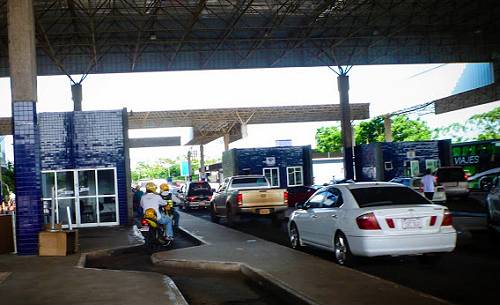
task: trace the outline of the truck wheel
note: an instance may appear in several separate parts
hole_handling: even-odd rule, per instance
[[[284,213],[282,212],[280,213],[276,213],[272,215],[272,224],[275,226],[281,226],[282,223],[285,217]]]
[[[239,217],[233,214],[233,213],[229,204],[226,209],[226,217],[227,223],[229,226],[233,226],[239,221]]]
[[[220,217],[218,217],[215,211],[215,209],[213,205],[211,205],[210,208],[210,213],[211,221],[215,223],[219,223],[220,219]]]

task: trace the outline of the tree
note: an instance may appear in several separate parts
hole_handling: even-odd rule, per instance
[[[6,168],[0,167],[2,171],[2,179],[3,185],[2,183],[4,197],[8,194],[7,191],[7,187],[8,185],[8,190],[12,192],[15,192],[14,173],[14,167],[12,163],[11,162],[7,162],[7,164]]]
[[[316,150],[320,152],[335,152],[340,151],[342,147],[342,143],[341,132],[340,128],[336,126],[332,126],[328,127],[322,127],[317,129],[315,137],[317,146]]]
[[[431,140],[431,130],[424,121],[419,119],[413,120],[404,115],[393,116],[392,128],[393,138],[394,142],[409,141]],[[364,144],[384,141],[384,121],[382,117],[377,117],[370,120],[361,122],[352,129],[354,129],[356,144]],[[337,126],[323,127],[317,129],[316,138],[317,150],[320,152],[333,152],[340,151],[342,147],[341,131]]]
[[[459,142],[471,140],[479,140],[500,139],[500,107],[497,107],[488,112],[473,115],[463,123],[454,123],[442,128],[437,128],[434,132],[434,138],[451,138],[453,142]]]

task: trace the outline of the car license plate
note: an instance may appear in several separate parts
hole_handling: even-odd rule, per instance
[[[418,218],[405,218],[407,219],[403,219],[402,226],[403,229],[418,229],[422,227],[422,223],[420,219]]]
[[[149,226],[144,226],[146,227],[141,227],[139,230],[142,232],[148,232],[149,230]]]
[[[270,214],[270,209],[260,209],[259,212],[259,214],[264,215]]]
[[[199,204],[199,206],[205,206],[206,204],[206,202],[205,201],[201,201]]]
[[[266,198],[268,196],[265,194],[260,194],[261,199],[262,198]]]

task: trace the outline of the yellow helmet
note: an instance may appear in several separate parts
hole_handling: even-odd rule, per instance
[[[148,182],[146,185],[146,191],[151,193],[155,193],[157,189],[157,186],[152,182]]]
[[[163,183],[160,185],[160,189],[163,193],[165,191],[169,191],[169,185],[167,183]]]

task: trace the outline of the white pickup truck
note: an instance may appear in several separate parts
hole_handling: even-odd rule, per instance
[[[288,207],[288,192],[284,189],[271,188],[270,184],[264,176],[258,175],[244,175],[240,176],[235,176],[226,178],[219,188],[214,194],[210,203],[211,217],[212,221],[218,223],[221,218],[226,218],[227,222],[231,225],[238,221],[241,215],[245,214],[264,215],[268,215],[272,216],[274,220],[278,221],[284,218],[284,213]]]

